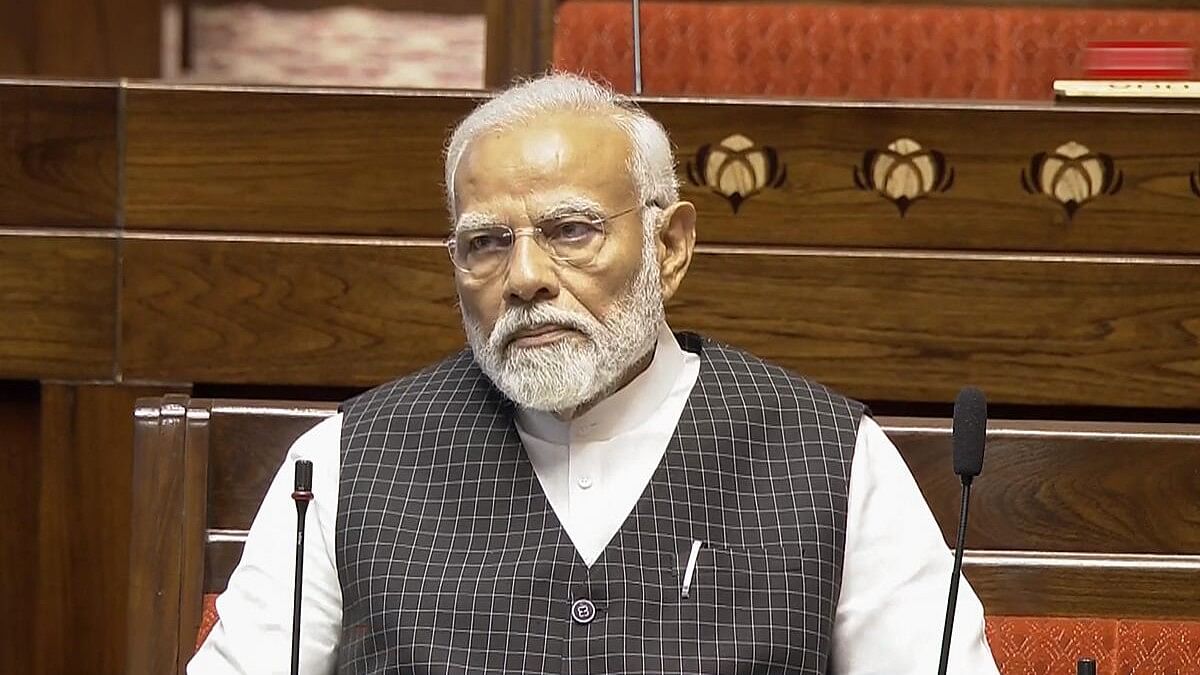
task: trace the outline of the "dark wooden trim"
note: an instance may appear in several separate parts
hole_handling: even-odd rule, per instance
[[[178,635],[179,653],[185,657],[180,660],[185,664],[193,651],[201,617],[205,558],[204,532],[207,522],[210,410],[206,403],[189,403],[186,418],[184,469],[184,501],[180,614],[180,623]]]
[[[546,71],[552,65],[555,0],[486,0],[487,33],[485,67],[485,84],[489,89],[502,88],[517,78],[532,76]]]
[[[968,552],[965,557],[964,574],[980,597],[988,615],[1139,618],[1200,621],[1200,585],[1195,582],[1200,573],[1200,556],[1183,556],[1175,558],[1157,558],[1153,556],[1097,556],[1012,552]]]
[[[128,675],[168,675],[183,672],[183,664],[191,651],[181,651],[183,626],[194,623],[182,615],[183,610],[194,606],[193,601],[184,602],[181,592],[191,587],[185,578],[184,552],[189,520],[186,516],[187,485],[186,435],[188,398],[180,396],[138,400],[135,414],[132,527],[128,640]]]

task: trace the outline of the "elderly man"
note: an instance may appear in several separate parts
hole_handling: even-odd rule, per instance
[[[626,99],[578,76],[554,75],[516,86],[478,108],[453,132],[446,159],[446,187],[453,232],[448,240],[469,350],[355,398],[296,442],[261,506],[238,568],[217,604],[221,620],[188,668],[192,675],[287,672],[291,622],[293,505],[289,497],[293,460],[310,458],[316,469],[305,566],[301,667],[303,673],[622,673],[765,672],[844,675],[933,673],[937,665],[951,555],[903,460],[862,405],[732,347],[666,328],[663,303],[679,289],[694,252],[696,211],[679,199],[670,142],[661,126]],[[978,598],[963,584],[950,663],[952,673],[995,675]]]

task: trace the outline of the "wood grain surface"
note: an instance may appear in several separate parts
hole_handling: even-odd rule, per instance
[[[1200,110],[1080,107],[1006,107],[919,104],[881,105],[797,102],[649,101],[646,109],[664,123],[677,147],[683,194],[700,208],[700,243],[1034,251],[1146,252],[1173,254],[1200,252],[1200,199],[1190,188],[1188,175],[1200,166]],[[299,90],[231,92],[143,87],[129,91],[127,217],[130,227],[194,230],[441,236],[447,226],[442,200],[441,149],[451,126],[468,113],[475,100],[466,95],[440,96],[393,92],[323,93]],[[687,166],[701,146],[715,144],[736,133],[775,149],[788,174],[784,183],[747,199],[735,213],[727,199],[687,182]],[[944,154],[955,175],[951,187],[914,203],[902,218],[897,207],[874,192],[855,187],[854,172],[868,150],[880,150],[902,137]],[[1023,190],[1020,176],[1037,153],[1050,152],[1071,141],[1111,157],[1123,180],[1120,191],[1085,204],[1069,219],[1061,203]]]
[[[180,674],[181,654],[179,637],[185,624],[191,625],[194,619],[181,613],[189,605],[182,597],[183,589],[191,587],[184,577],[186,541],[190,533],[187,528],[196,524],[186,517],[187,479],[196,477],[186,471],[187,397],[173,396],[138,401],[134,431],[132,474],[136,489],[131,498],[131,527],[129,563],[128,624],[121,626],[128,646],[127,674],[132,675]],[[185,660],[190,648],[182,653]]]
[[[116,85],[82,86],[47,84],[0,84],[0,226],[115,228],[117,224],[117,89]]]
[[[163,14],[163,0],[37,0],[34,26],[35,43],[33,72],[39,75],[81,78],[158,77],[162,74],[163,50],[162,40]]]
[[[1110,617],[1157,619],[1200,620],[1200,588],[1194,582],[1200,558],[1187,557],[1187,568],[1180,569],[1165,563],[1147,562],[1141,565],[1125,566],[1122,558],[1096,559],[1083,563],[1065,564],[1061,558],[1046,556],[1041,562],[1026,560],[1017,565],[999,563],[984,565],[966,563],[963,572],[983,602],[986,614],[1016,616]]]
[[[126,227],[228,231],[374,233],[440,236],[447,229],[444,201],[441,195],[442,149],[448,126],[471,110],[473,99],[466,95],[439,97],[403,94],[322,94],[136,89],[128,91]]]
[[[948,401],[965,382],[982,386],[996,402],[1194,408],[1200,404],[1200,268],[1190,262],[994,257],[932,256],[824,250],[786,253],[766,250],[699,254],[670,313],[674,328],[696,330],[781,363],[865,400]],[[136,240],[125,243],[122,371],[131,378],[331,385],[371,385],[411,371],[459,349],[463,342],[448,262],[440,247],[260,242]]]
[[[0,377],[37,379],[44,378],[108,379],[113,377],[115,359],[116,281],[116,241],[108,238],[0,234],[0,317]]]
[[[164,394],[168,388],[101,385],[43,384],[42,393],[39,518],[36,674],[47,675],[74,672],[83,663],[90,675],[123,675],[126,671],[126,623],[129,588],[134,401],[140,396]],[[162,530],[144,535],[162,538]]]
[[[287,449],[296,438],[336,411],[336,403],[310,404],[291,404],[279,407],[280,414],[272,414],[273,403],[266,402],[253,406],[239,405],[231,409],[218,402],[211,406],[208,425],[209,471],[206,527],[221,529],[248,529],[271,481],[279,469]]]
[[[39,571],[36,551],[38,532],[38,484],[40,459],[38,442],[40,410],[39,392],[36,383],[0,382],[0,450],[3,454],[3,470],[0,474],[0,562],[0,618],[0,673],[33,673],[34,662],[32,651],[28,648],[35,640],[35,623],[29,619],[36,615],[36,594]]]
[[[1184,555],[1200,555],[1200,504],[1192,496],[1200,493],[1200,425],[1028,422],[990,419],[984,470],[972,489],[967,547],[972,549]],[[945,534],[948,546],[953,544],[958,520],[960,481],[952,472],[950,431],[948,420],[882,419],[882,425],[900,449]]]

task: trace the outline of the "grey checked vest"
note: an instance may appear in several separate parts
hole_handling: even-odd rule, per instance
[[[663,459],[629,517],[591,569],[582,562],[544,494],[515,429],[513,405],[496,391],[466,351],[419,373],[369,392],[344,404],[336,552],[343,597],[343,628],[338,673],[796,673],[825,674],[842,569],[849,472],[862,406],[747,354],[693,335],[680,334],[682,348],[701,355],[699,376]],[[703,541],[688,597],[682,597],[682,578],[693,540]]]

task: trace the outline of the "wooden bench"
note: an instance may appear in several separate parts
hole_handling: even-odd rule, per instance
[[[1064,672],[1081,655],[1101,657],[1102,674],[1143,656],[1119,653],[1119,647],[1152,649],[1154,658],[1175,658],[1137,632],[1200,635],[1200,556],[1200,426],[995,421],[991,424],[985,470],[975,487],[966,574],[989,610],[989,635],[998,658],[1017,674],[1031,658]],[[133,541],[130,610],[130,674],[180,672],[213,620],[211,600],[225,588],[258,505],[293,440],[336,410],[335,404],[201,399],[173,396],[140,400],[136,409]],[[957,521],[958,483],[951,470],[948,420],[881,419],[903,454],[950,541]]]

